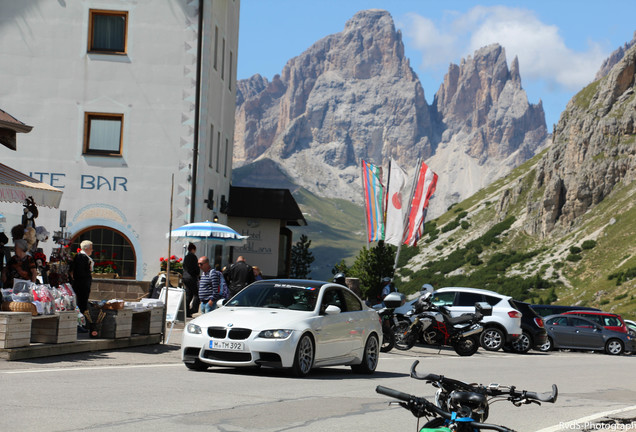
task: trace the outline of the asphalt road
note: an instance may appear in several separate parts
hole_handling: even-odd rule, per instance
[[[304,379],[295,379],[284,371],[268,369],[232,369],[212,368],[206,372],[190,372],[180,363],[178,346],[174,343],[112,352],[100,352],[20,362],[0,361],[0,431],[65,431],[88,430],[152,432],[168,430],[209,431],[367,431],[416,430],[417,419],[400,407],[388,405],[388,398],[375,393],[375,386],[381,385],[426,397],[434,396],[434,389],[423,382],[409,378],[409,369],[414,360],[420,360],[419,371],[436,373],[470,382],[505,384],[540,392],[549,391],[553,382],[559,386],[558,403],[515,407],[506,401],[491,405],[489,421],[520,431],[542,431],[579,430],[592,419],[615,411],[618,416],[636,414],[636,356],[614,357],[602,354],[571,352],[538,353],[519,355],[480,351],[472,357],[461,358],[451,351],[418,347],[406,352],[393,351],[382,355],[378,369],[373,376],[354,375],[346,366],[319,369]],[[564,422],[578,420],[577,426],[566,426]],[[171,342],[178,342],[178,333]]]

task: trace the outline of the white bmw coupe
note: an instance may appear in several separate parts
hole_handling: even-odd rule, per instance
[[[290,368],[297,377],[305,377],[313,367],[339,365],[350,365],[354,372],[372,374],[377,367],[382,337],[382,329],[377,312],[367,307],[352,291],[338,284],[311,280],[263,280],[251,284],[220,307],[191,321],[186,325],[181,346],[182,360],[189,369],[204,370],[211,366],[237,367],[244,366],[262,366]]]

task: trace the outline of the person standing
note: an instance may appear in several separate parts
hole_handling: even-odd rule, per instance
[[[252,267],[246,263],[243,256],[239,256],[234,264],[223,274],[227,280],[231,298],[248,285],[254,282],[254,273]]]
[[[188,248],[188,252],[184,258],[183,263],[183,283],[185,287],[186,295],[187,317],[192,317],[192,314],[199,310],[198,281],[199,279],[200,271],[196,254],[196,247],[193,243],[189,243]]]
[[[210,264],[209,259],[205,256],[203,256],[198,259],[198,265],[201,271],[200,273],[198,293],[200,303],[201,313],[206,313],[210,312],[216,308],[216,302],[221,298],[220,289],[220,277],[222,277],[221,273],[214,269]]]
[[[262,272],[258,266],[253,266],[254,280],[256,281],[263,280]]]
[[[88,301],[90,294],[92,279],[92,273],[94,262],[90,256],[93,251],[93,243],[88,240],[83,240],[80,245],[80,250],[74,258],[72,268],[72,277],[73,279],[72,286],[77,298],[77,305],[82,313],[88,309]]]
[[[28,247],[26,240],[22,239],[14,240],[15,254],[9,259],[8,268],[6,279],[6,287],[13,287],[14,279],[21,279],[36,282],[37,276],[37,271],[34,259],[27,253]]]

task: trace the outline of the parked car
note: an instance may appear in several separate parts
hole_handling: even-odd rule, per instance
[[[531,304],[515,300],[511,300],[514,307],[522,313],[521,321],[522,335],[510,344],[506,344],[513,351],[519,353],[527,353],[531,348],[540,349],[538,348],[547,342],[547,333],[545,329],[543,319],[532,309]]]
[[[636,348],[636,339],[629,334],[610,330],[602,326],[591,320],[578,316],[570,314],[561,314],[547,317],[544,320],[546,329],[548,333],[548,341],[541,348],[542,351],[548,351],[552,349],[576,349],[602,351],[612,355],[619,355],[625,352],[633,352]]]
[[[373,373],[377,367],[382,339],[382,328],[376,311],[365,306],[357,296],[347,288],[334,283],[311,280],[262,280],[248,286],[220,307],[189,322],[184,331],[181,348],[182,360],[189,369],[204,370],[211,366],[237,367],[242,366],[264,366],[290,368],[297,377],[307,376],[313,367],[337,365],[350,365],[355,372]]]
[[[631,330],[636,336],[636,322],[631,320],[627,320],[625,319],[624,321],[629,330]]]
[[[539,305],[531,304],[530,307],[539,315],[544,317],[557,314],[561,314],[568,311],[575,310],[579,310],[600,311],[600,309],[589,307],[576,306],[558,305],[545,305],[541,304]]]
[[[624,333],[628,333],[628,329],[621,316],[616,314],[598,311],[585,311],[578,310],[565,312],[562,314],[569,314],[583,317],[592,321],[608,329]]]
[[[511,343],[522,335],[521,322],[522,313],[514,307],[511,297],[487,290],[474,288],[458,287],[447,287],[435,291],[432,303],[436,306],[447,306],[453,316],[458,316],[464,313],[474,312],[474,304],[480,302],[486,302],[492,306],[492,315],[485,317],[482,321],[484,329],[480,336],[481,347],[489,351],[497,351],[507,343]]]

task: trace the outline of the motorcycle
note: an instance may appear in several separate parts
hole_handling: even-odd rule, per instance
[[[375,306],[374,307],[379,315],[382,324],[383,334],[383,342],[381,348],[381,352],[389,352],[394,346],[394,328],[404,317],[399,314],[395,314],[395,308],[402,306],[405,302],[405,296],[397,292],[392,292],[385,297],[383,303]]]
[[[381,386],[376,387],[376,392],[399,400],[398,404],[407,409],[418,418],[427,417],[427,421],[419,432],[430,431],[441,431],[472,432],[483,429],[496,430],[502,432],[513,432],[509,428],[492,424],[483,423],[488,417],[490,404],[496,401],[506,400],[518,407],[524,404],[534,403],[539,405],[543,402],[555,403],[558,395],[558,387],[553,383],[551,392],[542,394],[523,390],[518,390],[513,386],[469,384],[457,380],[434,374],[421,375],[415,370],[419,361],[415,361],[411,368],[411,377],[416,379],[423,380],[438,388],[435,398],[435,405],[426,399]]]
[[[483,326],[479,322],[486,316],[492,315],[492,308],[488,303],[480,302],[475,304],[475,313],[464,314],[458,317],[452,317],[449,310],[445,306],[435,307],[431,304],[432,293],[426,293],[415,302],[412,310],[406,315],[414,318],[412,322],[405,320],[399,321],[394,328],[394,343],[396,348],[400,350],[407,350],[413,347],[419,337],[426,344],[440,346],[451,346],[459,356],[470,356],[477,352],[479,345],[478,335],[483,331]]]

